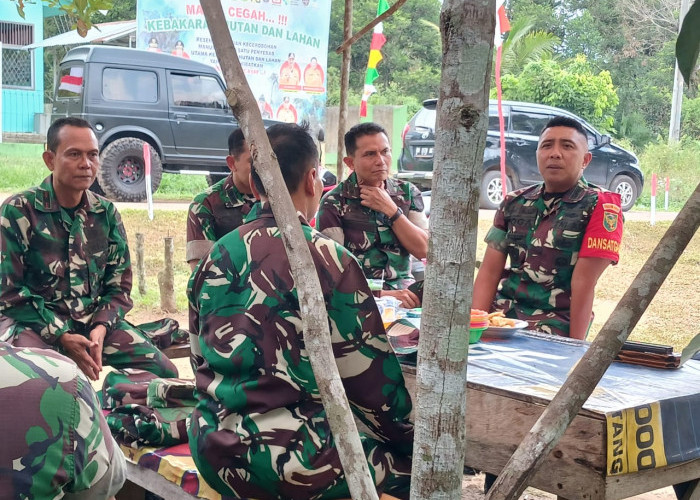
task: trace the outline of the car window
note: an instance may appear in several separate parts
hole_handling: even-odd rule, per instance
[[[511,111],[511,130],[515,133],[525,134],[539,136],[545,125],[553,116],[546,114],[518,111]]]
[[[201,107],[207,108],[222,109],[227,108],[226,99],[222,88],[218,80],[212,77],[201,75],[192,75],[172,74],[173,103],[178,106]]]
[[[431,109],[423,108],[417,113],[416,118],[414,123],[415,127],[420,127],[427,128],[431,130],[435,130],[436,122],[436,109]]]
[[[149,103],[155,103],[158,99],[157,77],[156,72],[118,68],[105,68],[103,71],[102,86],[102,92],[105,99],[119,101],[131,101]]]
[[[498,114],[498,110],[497,105],[489,105],[489,119],[488,130],[499,131],[500,129]],[[507,125],[507,120],[508,116],[505,108],[503,109],[504,117],[504,127],[507,131],[508,126]]]

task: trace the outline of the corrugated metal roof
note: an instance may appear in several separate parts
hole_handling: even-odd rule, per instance
[[[64,46],[80,45],[91,43],[103,43],[135,33],[137,25],[135,20],[96,24],[90,29],[85,37],[81,37],[76,30],[72,30],[23,47],[25,49],[32,49],[41,47]]]

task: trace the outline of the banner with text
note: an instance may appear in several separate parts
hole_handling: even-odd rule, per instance
[[[257,99],[262,116],[287,122],[309,121],[314,131],[323,122],[326,97],[326,74],[331,0],[222,0],[222,4],[237,52],[249,84]],[[199,1],[161,0],[140,0],[137,4],[137,48],[168,53],[206,63],[220,69],[213,45]]]

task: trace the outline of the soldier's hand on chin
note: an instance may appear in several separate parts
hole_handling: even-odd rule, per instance
[[[58,340],[62,347],[65,355],[72,359],[89,379],[98,381],[100,369],[90,354],[90,351],[95,349],[98,343],[78,334],[69,333],[65,333],[60,336]]]

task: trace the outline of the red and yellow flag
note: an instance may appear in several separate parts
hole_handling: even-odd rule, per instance
[[[383,31],[383,23],[378,23],[374,28],[370,49],[360,111],[360,117],[367,117],[367,102],[370,96],[377,91],[372,83],[377,79],[379,75],[376,67],[383,57],[380,51],[386,41]],[[377,10],[378,17],[389,9],[389,5],[387,0],[379,0]]]

